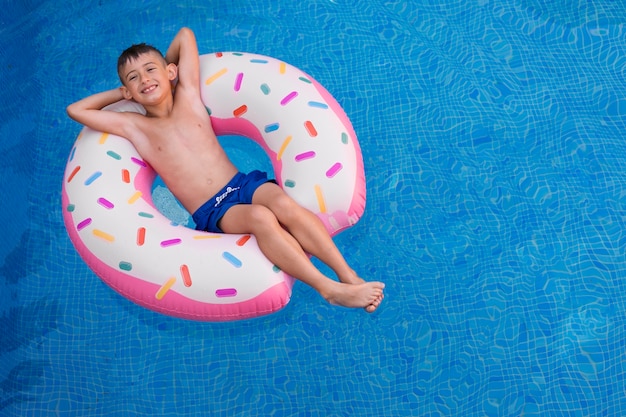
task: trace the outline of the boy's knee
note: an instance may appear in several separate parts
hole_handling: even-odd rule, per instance
[[[278,220],[272,211],[268,208],[264,206],[260,205],[252,205],[249,212],[250,220],[253,224],[253,227],[267,226],[271,227],[278,224]]]
[[[285,194],[283,194],[276,198],[272,203],[272,210],[279,215],[287,215],[293,213],[301,207],[293,199]]]

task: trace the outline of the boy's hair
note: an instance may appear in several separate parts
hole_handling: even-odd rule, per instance
[[[138,44],[134,44],[122,52],[118,59],[117,66],[118,76],[124,85],[124,81],[122,75],[120,72],[121,68],[129,62],[138,58],[142,55],[147,53],[154,52],[162,59],[164,64],[166,63],[165,59],[161,51],[154,47],[145,43]]]

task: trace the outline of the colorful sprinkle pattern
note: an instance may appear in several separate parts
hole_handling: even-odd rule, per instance
[[[252,317],[273,312],[289,302],[293,280],[265,259],[252,235],[214,235],[174,225],[154,208],[150,195],[154,172],[127,141],[116,136],[84,128],[71,151],[63,184],[64,218],[70,237],[83,259],[109,285],[132,300],[162,313],[193,319],[217,321]],[[256,141],[266,149],[276,168],[276,177],[286,191],[302,204],[318,214],[332,233],[354,224],[363,212],[365,190],[360,150],[348,119],[333,98],[310,77],[299,70],[275,59],[259,55],[240,53],[218,53],[201,56],[202,96],[218,135],[223,123],[227,123],[229,134],[233,130]],[[116,111],[142,111],[136,103],[122,102],[111,107]]]

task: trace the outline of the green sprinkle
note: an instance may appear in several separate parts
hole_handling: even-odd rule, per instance
[[[277,273],[281,271],[280,268],[275,265],[273,265],[272,270],[273,268],[273,272]]]
[[[132,269],[132,264],[129,262],[124,261],[120,261],[119,266],[120,269],[126,271],[131,271]]]
[[[148,218],[152,218],[155,216],[151,214],[146,212],[139,212],[138,215],[142,217]]]
[[[344,131],[341,136],[341,140],[343,144],[348,144],[348,136]]]
[[[269,86],[265,83],[260,86],[261,91],[266,95],[268,95],[270,92],[271,91]]]
[[[311,84],[312,82],[308,79],[304,77],[299,77],[300,80],[307,83]]]
[[[75,205],[73,204],[68,204],[67,208],[65,209],[69,212],[73,212],[75,209]]]
[[[113,151],[107,151],[107,155],[108,155],[113,158],[117,160],[121,160],[121,156]]]
[[[295,186],[295,181],[291,180],[286,180],[284,183],[285,187],[294,188]]]

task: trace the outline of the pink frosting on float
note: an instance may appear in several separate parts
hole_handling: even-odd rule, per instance
[[[177,247],[183,248],[179,229],[169,231],[168,227],[176,228],[164,216],[160,216],[152,198],[152,188],[156,173],[146,162],[134,156],[129,159],[121,159],[122,163],[132,162],[132,168],[127,165],[122,170],[122,182],[131,188],[129,170],[133,172],[132,185],[134,193],[127,204],[122,203],[129,197],[125,194],[117,199],[109,197],[109,191],[117,190],[117,183],[109,179],[113,178],[119,182],[119,166],[112,173],[110,165],[101,165],[102,160],[97,159],[98,151],[93,152],[94,148],[89,148],[78,157],[82,162],[76,161],[70,166],[79,143],[77,139],[77,145],[71,151],[62,191],[63,216],[68,234],[77,251],[94,272],[115,291],[139,305],[164,314],[194,320],[223,321],[249,318],[271,313],[283,308],[289,301],[293,279],[285,275],[275,282],[274,275],[276,271],[266,259],[257,257],[254,265],[262,265],[263,275],[268,280],[258,287],[258,292],[250,291],[253,297],[245,301],[237,301],[246,289],[251,289],[251,284],[258,282],[246,273],[244,285],[234,284],[229,281],[212,281],[211,274],[193,275],[215,290],[203,290],[195,293],[188,291],[194,282],[187,268],[186,263],[204,259],[204,252],[197,252],[191,257],[184,258],[186,254],[170,256],[168,262],[185,262],[181,266],[182,282],[186,288],[180,286],[172,287],[178,278],[175,271],[176,279],[172,277],[172,270],[177,271],[180,264],[156,271],[152,270],[145,276],[148,280],[138,276],[140,268],[132,269],[132,263],[141,266],[153,265],[149,256],[145,256],[146,252],[135,252],[134,247],[125,246],[123,250],[112,244],[114,235],[120,237],[108,228],[119,227],[138,226],[136,213],[142,218],[151,218],[152,226],[142,223],[137,230],[137,246],[145,250],[144,237],[150,236],[153,244],[167,251],[175,251]],[[336,118],[332,120],[333,132],[341,133],[341,142],[330,141],[328,146],[339,146],[331,149],[331,159],[336,155],[343,155],[345,159],[337,157],[338,162],[327,158],[320,176],[324,181],[328,178],[339,179],[344,178],[342,185],[333,189],[347,192],[334,193],[333,202],[339,197],[341,209],[318,214],[331,236],[356,223],[365,209],[365,183],[361,151],[353,128],[344,111],[327,90],[311,77],[296,69],[298,72],[299,82],[294,78],[285,82],[294,82],[294,89],[300,81],[309,81],[322,98],[316,97],[309,101],[310,106],[330,110],[311,116],[306,109],[300,112],[294,122],[303,123],[309,136],[302,136],[299,142],[293,141],[289,146],[298,143],[296,158],[304,161],[301,166],[317,160],[309,156],[316,155],[309,146],[307,140],[319,140],[317,130],[326,125],[322,115],[332,113]],[[211,116],[214,131],[218,136],[227,135],[237,135],[246,137],[251,139],[264,149],[272,163],[277,183],[291,187],[301,179],[292,177],[293,172],[283,173],[283,168],[290,170],[291,164],[277,159],[277,154],[268,147],[266,140],[259,127],[247,119],[245,113],[249,110],[246,104],[235,103],[231,113],[241,117],[220,118]],[[89,209],[91,197],[82,198],[83,194],[75,183],[70,184],[83,162],[83,168],[89,167],[86,172],[95,172],[83,182],[95,193],[97,205],[95,210]],[[306,97],[304,90],[289,90],[279,95],[280,106],[292,108],[290,103]],[[142,204],[143,208],[133,212],[123,211],[124,216],[117,217],[113,223],[109,220],[103,221],[102,210],[109,213],[107,219],[115,218],[120,207],[136,207],[137,202],[143,200],[155,213],[145,213],[152,211]],[[243,71],[237,78],[234,87],[235,91],[250,92],[248,85],[249,76],[244,78]],[[263,122],[265,134],[279,129],[279,123],[272,118]],[[108,241],[106,249],[98,245],[90,246],[94,238],[93,234]],[[225,250],[220,241],[211,240],[210,253]],[[209,297],[197,296],[211,294],[215,291],[215,296],[221,299],[231,299],[230,303],[216,303]],[[226,259],[237,268],[241,266],[241,262],[235,254]],[[257,256],[260,252],[257,245],[250,248],[246,247],[246,254]],[[204,251],[206,246],[196,246],[195,240],[189,239],[184,244],[191,243],[194,250]],[[220,269],[221,273],[214,276],[231,279],[230,271]],[[119,261],[111,261],[111,250],[117,250],[115,257],[122,256],[118,265],[113,265]],[[155,261],[168,256],[147,252]],[[232,53],[242,59],[247,59],[255,55],[251,54]],[[352,161],[352,151],[356,153],[356,162],[343,165],[341,161]],[[157,230],[167,232],[155,239],[151,233]],[[121,231],[126,238],[118,241],[129,243],[127,228]],[[99,133],[86,129],[90,140]],[[345,176],[344,173],[351,173],[356,164],[356,176]],[[301,190],[310,190],[310,187],[295,187],[297,193]],[[323,203],[324,195],[320,192],[317,201]],[[299,175],[308,175],[309,170],[299,171]],[[129,252],[135,256],[132,260],[125,257]],[[249,115],[259,110],[251,106]],[[337,118],[343,126],[343,132],[336,122]],[[308,85],[308,94],[316,95]],[[286,113],[284,117],[290,118],[294,113]],[[233,68],[237,68],[240,64],[233,61]],[[228,84],[229,91],[233,91],[233,84]],[[102,259],[90,250],[101,253]],[[127,145],[120,148],[127,150],[118,153],[128,152]],[[222,92],[211,97],[223,97]],[[160,276],[165,269],[169,275]],[[162,279],[166,280],[163,285],[157,284]],[[288,184],[283,184],[284,178],[288,179]],[[224,105],[219,102],[223,114]],[[208,269],[212,270],[216,264],[212,264]],[[106,171],[106,175],[102,175],[101,170]],[[196,297],[200,301],[190,298]],[[156,262],[159,266],[164,264]],[[140,194],[141,200],[137,200]]]

